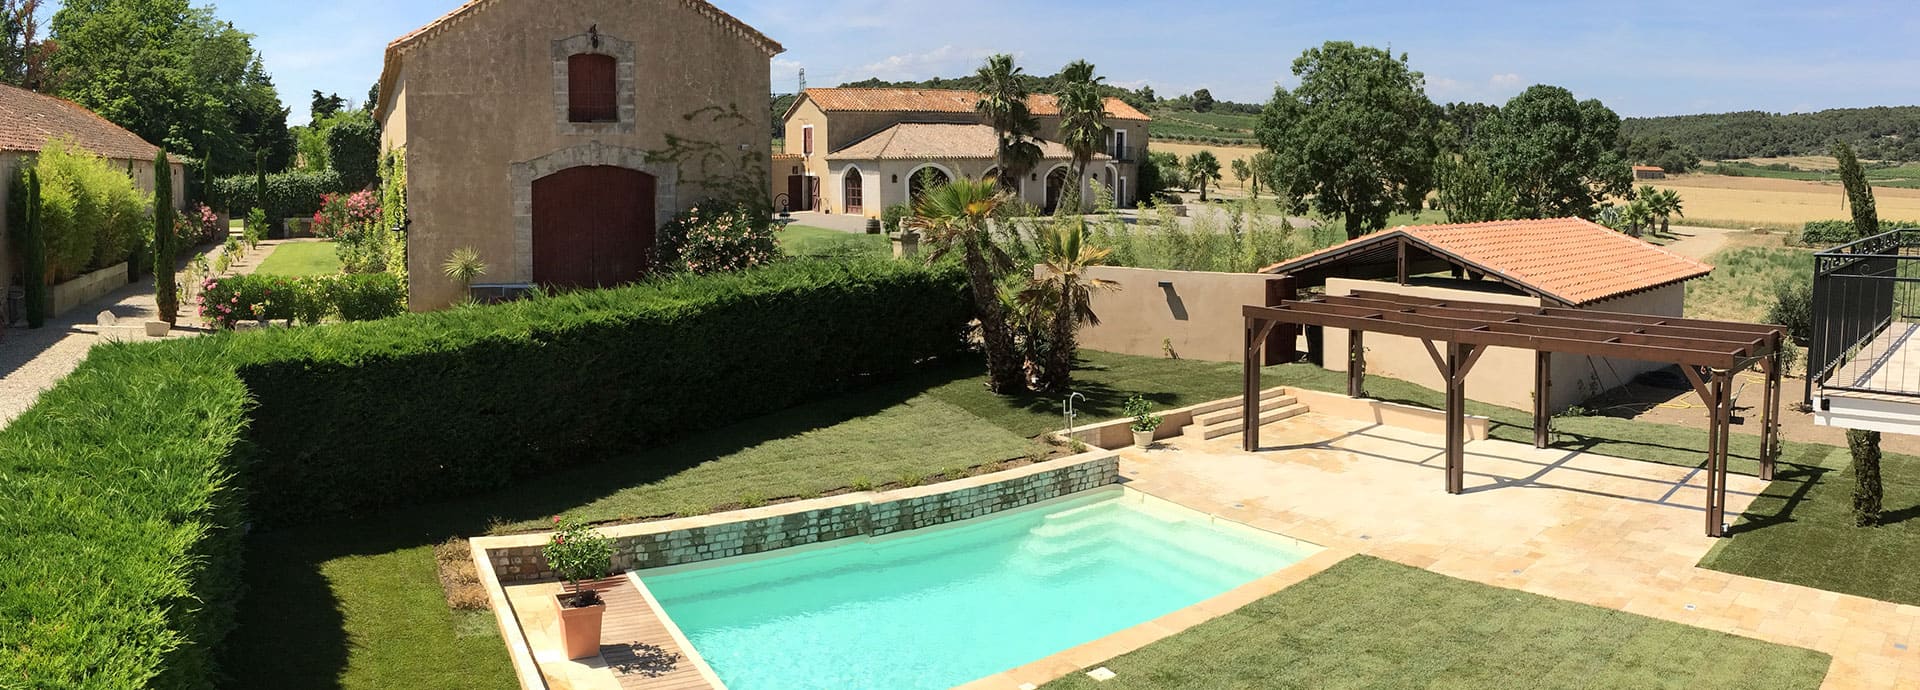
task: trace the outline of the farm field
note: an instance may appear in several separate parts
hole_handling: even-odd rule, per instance
[[[1252,145],[1254,129],[1258,119],[1258,115],[1218,112],[1202,113],[1186,111],[1157,110],[1149,114],[1154,118],[1149,129],[1152,138],[1162,140],[1173,138],[1190,139],[1225,139]]]
[[[1796,228],[1807,221],[1845,219],[1849,212],[1843,189],[1838,183],[1758,177],[1739,177],[1716,175],[1684,175],[1653,182],[1654,186],[1678,191],[1684,200],[1685,220],[1676,219],[1676,223],[1785,228]],[[1874,191],[1879,216],[1884,219],[1920,218],[1920,190],[1875,186]]]
[[[1239,159],[1248,159],[1263,150],[1255,146],[1229,146],[1172,141],[1151,141],[1148,148],[1152,151],[1173,153],[1183,159],[1201,150],[1210,150],[1220,160],[1222,171],[1222,180],[1214,186],[1233,189],[1241,189],[1245,186],[1235,179],[1231,171],[1232,161]]]

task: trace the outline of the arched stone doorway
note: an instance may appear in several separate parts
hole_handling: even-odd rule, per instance
[[[591,288],[608,287],[636,281],[649,272],[656,232],[655,196],[658,182],[651,174],[618,166],[590,165],[563,169],[532,181],[532,280],[539,285],[560,288]]]
[[[927,165],[914,170],[908,177],[908,200],[910,204],[916,202],[926,190],[951,183],[952,177],[946,170],[932,165]]]
[[[855,167],[849,167],[843,175],[843,201],[842,205],[844,213],[857,215],[864,213],[864,179],[860,170]]]
[[[1046,179],[1044,212],[1048,214],[1055,213],[1061,202],[1064,190],[1068,182],[1068,169],[1064,166],[1059,166],[1049,172]]]

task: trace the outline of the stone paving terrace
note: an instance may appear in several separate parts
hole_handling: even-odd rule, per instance
[[[1315,413],[1263,427],[1261,452],[1243,452],[1238,435],[1202,442],[1180,438],[1149,450],[1127,450],[1122,455],[1122,475],[1134,489],[1341,551],[1372,555],[1456,577],[1829,653],[1834,658],[1824,688],[1920,688],[1920,608],[1701,569],[1695,565],[1718,540],[1702,536],[1704,477],[1701,470],[1488,440],[1467,445],[1465,494],[1445,494],[1441,436]],[[1766,485],[1756,478],[1736,475],[1729,480],[1729,514],[1738,515]]]

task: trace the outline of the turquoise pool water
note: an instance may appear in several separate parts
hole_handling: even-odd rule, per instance
[[[877,540],[856,540],[792,554],[641,577],[665,610],[731,690],[790,690],[808,688],[903,690],[950,687],[1019,666],[1208,599],[1309,556],[1319,548],[1239,526],[1213,524],[1207,516],[1131,492],[1104,490],[1087,496],[1009,512],[963,524]]]

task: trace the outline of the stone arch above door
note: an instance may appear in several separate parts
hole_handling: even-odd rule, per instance
[[[663,227],[672,220],[678,210],[677,193],[679,170],[674,165],[649,161],[646,151],[595,142],[559,150],[544,156],[510,165],[510,190],[513,197],[515,244],[512,282],[530,283],[533,275],[533,181],[562,170],[584,166],[608,166],[624,168],[650,174],[655,181],[654,208],[656,228]]]

